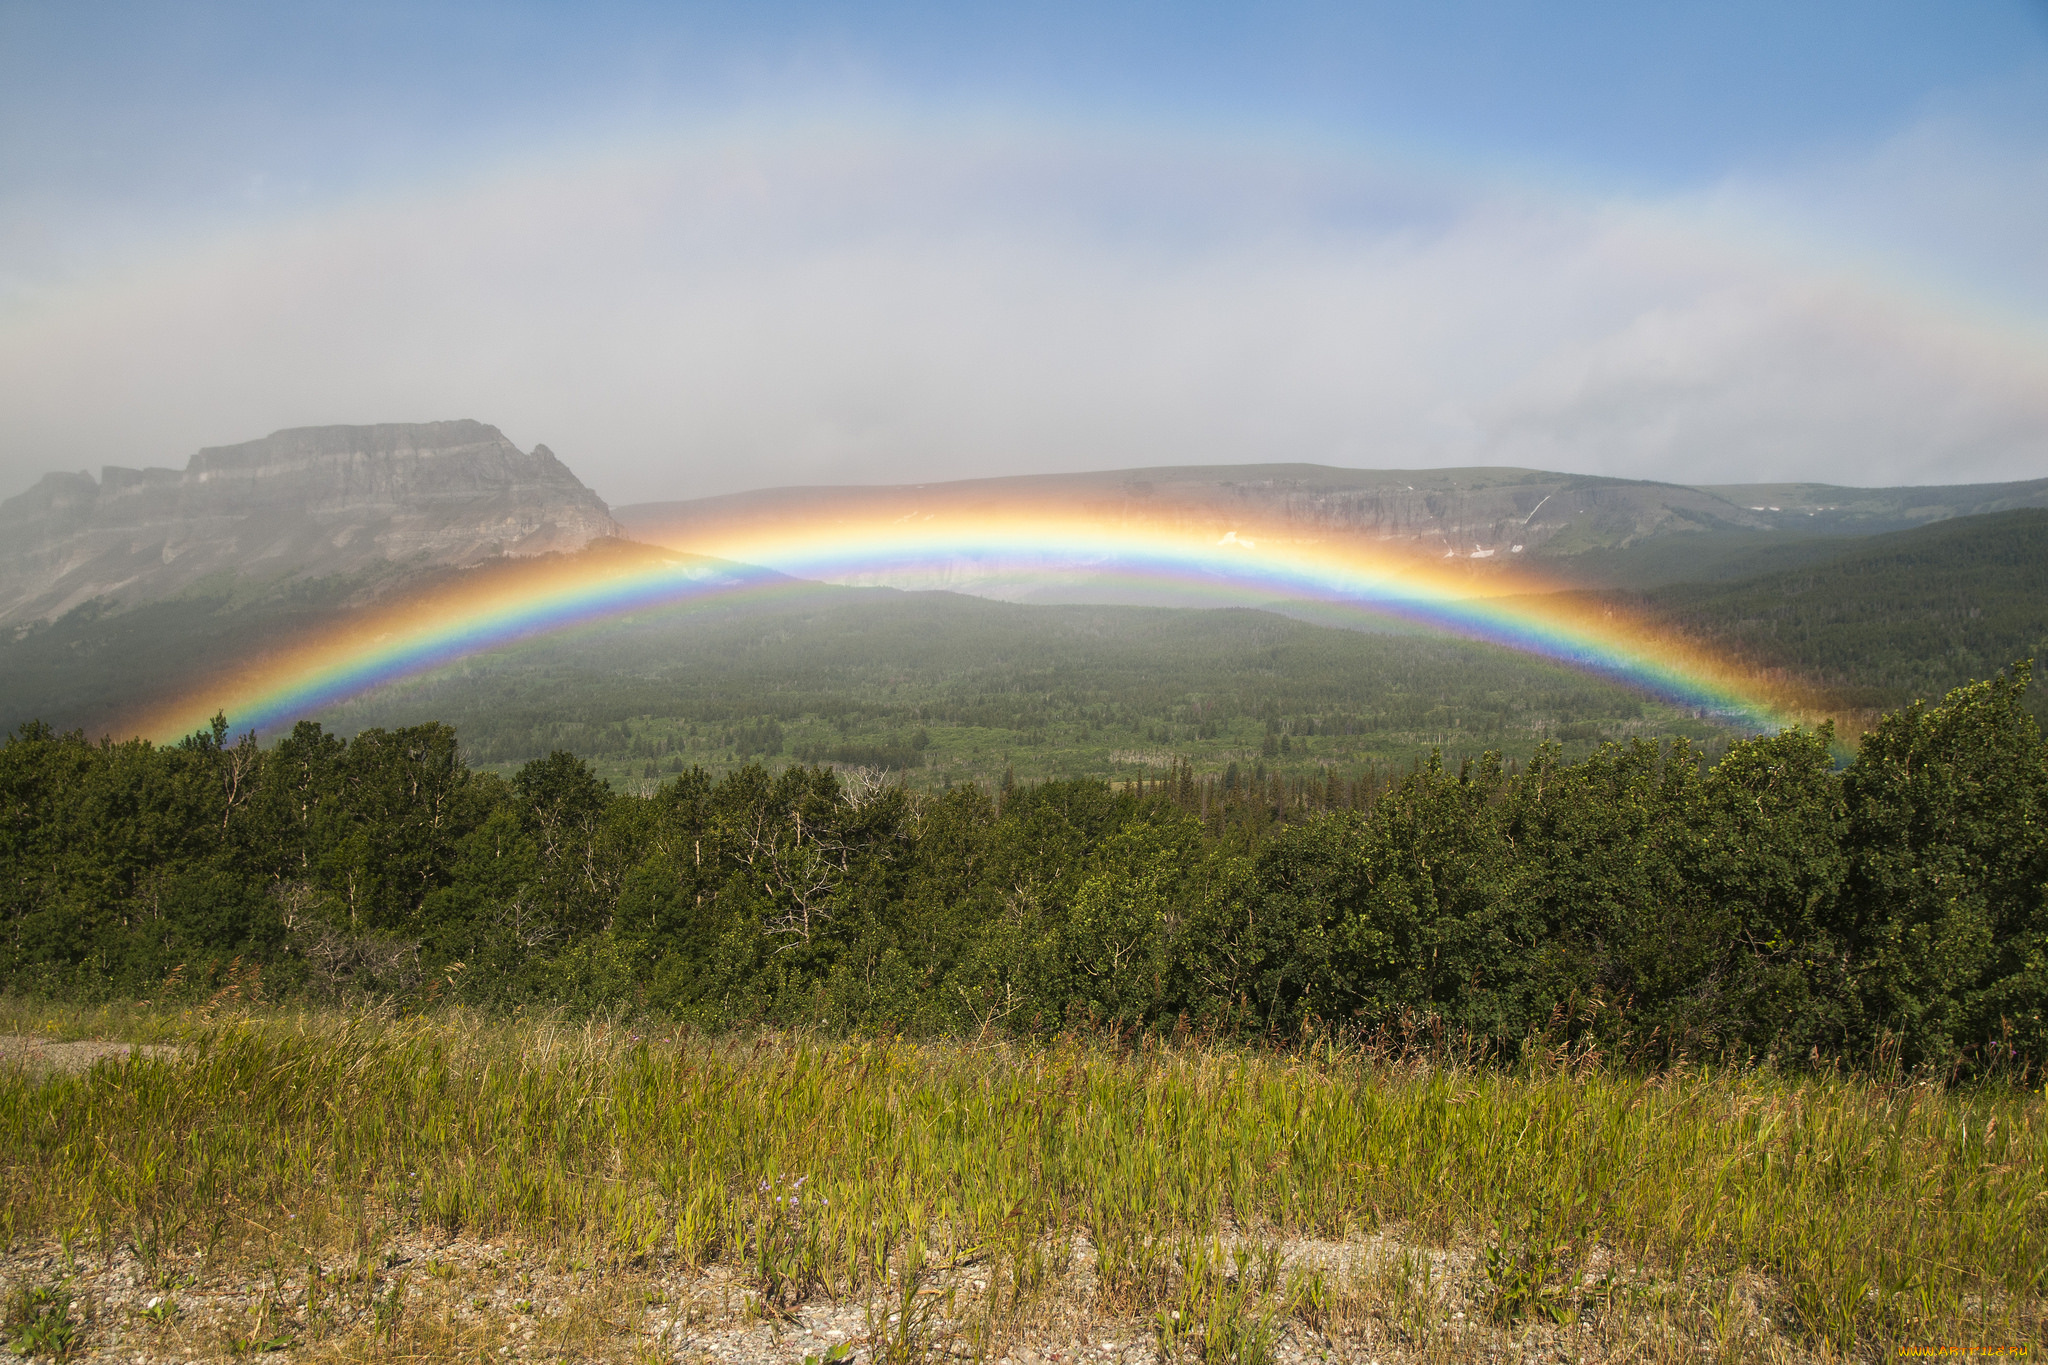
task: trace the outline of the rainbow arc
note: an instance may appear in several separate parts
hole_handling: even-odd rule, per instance
[[[1529,572],[1476,573],[1466,560],[1428,561],[1401,547],[1264,528],[1133,524],[1038,511],[902,518],[760,520],[692,530],[686,547],[596,546],[580,555],[493,566],[399,601],[367,609],[330,628],[224,671],[194,692],[156,708],[136,722],[136,732],[161,740],[188,733],[219,709],[237,728],[267,732],[372,689],[508,645],[647,611],[773,599],[823,583],[957,588],[1001,597],[1086,585],[1170,593],[1174,600],[1219,605],[1317,604],[1319,618],[1404,622],[1552,659],[1753,730],[1777,728],[1795,716],[1787,701],[1737,665],[1676,635],[1580,595],[1559,593]]]

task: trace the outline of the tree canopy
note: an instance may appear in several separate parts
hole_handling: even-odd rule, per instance
[[[267,749],[217,723],[176,746],[95,741],[30,722],[0,747],[0,983],[13,990],[150,997],[258,981],[267,992],[659,1011],[707,1025],[757,1021],[851,1029],[1042,1033],[1069,1026],[1265,1035],[1430,1022],[1506,1048],[1540,1030],[1654,1058],[1729,1053],[1971,1069],[2048,1063],[2048,750],[2026,705],[2027,666],[1888,716],[1840,770],[1828,730],[1792,730],[1737,743],[1711,765],[1687,741],[1611,743],[1575,763],[1547,744],[1523,762],[1428,760],[1386,783],[1175,771],[1168,779],[1121,785],[1079,779],[917,793],[872,770],[750,764],[718,778],[691,767],[641,795],[616,792],[566,751],[530,761],[509,779],[468,767],[452,728],[430,724],[338,737],[307,721]]]

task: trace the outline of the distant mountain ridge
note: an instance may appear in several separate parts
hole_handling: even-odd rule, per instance
[[[1955,517],[2048,505],[2048,479],[2003,484],[1866,489],[1815,484],[1683,485],[1509,468],[1355,470],[1307,464],[1157,467],[918,484],[796,487],[610,508],[543,444],[523,453],[493,425],[464,421],[288,428],[256,441],[198,451],[185,469],[105,467],[101,475],[56,473],[0,506],[0,625],[52,620],[87,602],[126,607],[175,595],[224,572],[249,585],[465,565],[501,556],[578,550],[596,538],[621,535],[689,552],[703,531],[737,522],[866,521],[1043,511],[1100,521],[1216,533],[1249,528],[1304,540],[1346,540],[1435,560],[1460,559],[1481,575],[1515,564],[1539,564],[1551,577],[1596,588],[1731,578],[1831,557],[1849,539]],[[889,578],[889,586],[945,588],[1027,600],[1068,590],[977,579],[975,566],[935,565]]]
[[[1770,519],[1777,527],[1826,534],[1867,535],[1907,529],[1954,517],[1982,515],[2019,509],[2048,507],[2048,478],[2004,483],[1866,488],[1807,483],[1698,486],[1702,490]]]
[[[220,572],[286,578],[350,574],[378,564],[461,565],[495,557],[575,550],[620,530],[608,507],[542,444],[523,453],[493,425],[463,421],[283,429],[257,441],[199,450],[185,469],[105,467],[97,481],[88,473],[52,473],[27,492],[0,504],[0,623],[52,619],[92,599],[115,598],[128,605],[168,597]]]
[[[789,487],[693,500],[629,505],[615,512],[630,535],[682,547],[694,528],[735,519],[783,517],[861,520],[915,516],[962,516],[1031,506],[1111,522],[1143,523],[1204,532],[1252,528],[1311,537],[1351,536],[1434,558],[1492,558],[1622,543],[1689,528],[1767,531],[1773,521],[1708,492],[1682,486],[1509,468],[1418,470],[1354,470],[1306,464],[1170,467],[968,480],[915,485]]]

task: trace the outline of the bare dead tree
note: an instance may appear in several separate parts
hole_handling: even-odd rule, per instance
[[[253,794],[254,780],[262,761],[262,753],[256,742],[254,732],[250,730],[233,748],[220,748],[218,770],[224,793],[222,828],[226,828],[237,808],[246,804]]]
[[[303,943],[302,952],[317,977],[333,990],[351,987],[363,990],[403,990],[416,985],[422,978],[419,941],[379,935],[347,932],[323,923]]]
[[[831,918],[831,898],[850,875],[857,848],[806,821],[801,810],[791,810],[787,824],[773,819],[765,810],[757,813],[747,830],[742,859],[761,879],[764,891],[784,907],[764,925],[767,932],[784,937],[790,943],[811,943],[814,933]]]
[[[891,789],[888,775],[884,770],[866,766],[838,768],[836,772],[840,786],[841,798],[848,807],[857,813],[878,802]]]
[[[274,883],[270,889],[273,897],[279,902],[282,924],[288,935],[296,935],[309,928],[315,917],[314,913],[326,897],[313,882],[302,880],[289,880]]]
[[[528,894],[528,889],[522,885],[507,902],[499,906],[495,918],[498,925],[523,947],[529,950],[539,948],[559,937],[560,927],[547,909]]]

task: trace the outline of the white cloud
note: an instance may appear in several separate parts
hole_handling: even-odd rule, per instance
[[[404,203],[364,206],[118,270],[17,303],[0,323],[0,484],[19,489],[47,468],[179,462],[195,448],[299,424],[473,416],[550,446],[615,503],[788,482],[904,480],[1162,463],[1301,460],[1362,466],[1511,463],[1679,480],[1943,481],[2048,475],[2048,350],[2030,315],[1987,319],[1816,250],[1761,246],[1753,224],[1782,186],[1664,204],[1584,203],[1341,159],[1048,135],[817,132],[728,138],[586,164],[533,168]],[[1986,213],[2013,213],[2009,190]]]

